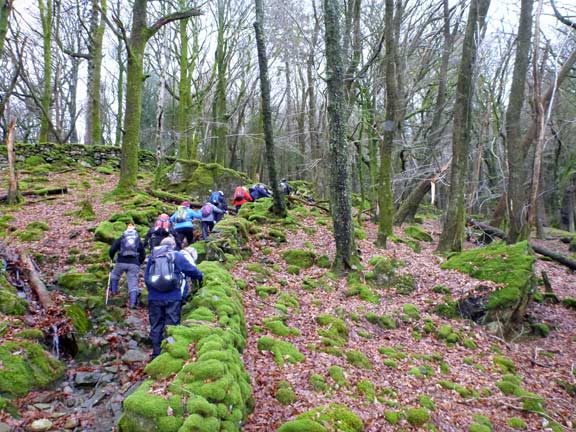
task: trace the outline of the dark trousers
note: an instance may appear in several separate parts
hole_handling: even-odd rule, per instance
[[[180,228],[175,231],[179,235],[180,239],[179,239],[181,244],[182,244],[184,239],[188,240],[187,241],[187,244],[190,245],[195,242],[194,241],[194,233],[193,228],[189,227],[190,228]]]
[[[205,240],[209,235],[214,227],[215,223],[216,222],[210,221],[202,221],[202,239]]]
[[[150,337],[153,348],[153,358],[159,355],[161,351],[161,343],[164,337],[165,329],[167,325],[177,325],[180,323],[181,315],[181,301],[167,300],[151,300],[148,304],[148,309],[150,325]]]

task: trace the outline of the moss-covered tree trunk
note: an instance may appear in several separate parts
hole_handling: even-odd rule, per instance
[[[191,87],[189,69],[189,62],[188,47],[189,41],[187,29],[189,20],[180,20],[179,27],[180,47],[179,68],[179,89],[178,87],[179,98],[176,127],[178,139],[178,157],[184,159],[188,159],[190,155],[189,152],[189,134],[188,130],[190,126],[189,122],[191,103]],[[180,4],[182,7],[182,0]]]
[[[43,52],[44,61],[43,68],[43,80],[42,95],[40,101],[42,112],[41,125],[38,140],[39,144],[48,142],[48,134],[50,127],[50,113],[52,89],[52,53],[51,49],[52,37],[52,23],[53,13],[52,0],[38,0],[38,4],[42,28]]]
[[[0,0],[0,58],[2,57],[3,49],[9,21],[9,17],[12,7],[12,0]]]
[[[7,154],[8,159],[9,177],[7,200],[7,204],[12,205],[20,203],[22,200],[19,190],[16,166],[16,158],[14,146],[14,131],[16,124],[16,120],[13,118],[8,126],[6,138]]]
[[[275,162],[275,155],[270,96],[270,84],[268,76],[268,66],[264,36],[264,16],[262,0],[255,0],[256,18],[254,25],[255,30],[259,64],[262,107],[261,108],[263,122],[266,151],[266,158],[269,178],[273,191],[273,212],[282,217],[286,217],[286,207],[284,199],[284,195],[280,192]]]
[[[385,47],[386,51],[385,64],[386,90],[386,107],[384,129],[380,152],[380,168],[378,185],[379,193],[379,221],[376,245],[386,248],[387,239],[392,233],[392,229],[394,214],[394,207],[392,187],[392,162],[393,142],[398,121],[397,116],[397,109],[398,97],[396,83],[396,40],[394,34],[394,0],[385,0]]]
[[[438,246],[438,252],[462,251],[464,237],[465,215],[465,203],[466,181],[468,173],[468,163],[470,140],[470,121],[473,93],[473,80],[477,49],[479,44],[480,32],[484,25],[486,14],[490,4],[490,0],[472,0],[470,6],[464,39],[462,55],[459,69],[454,110],[454,115],[452,141],[452,163],[450,179],[449,200],[446,217]]]
[[[316,93],[315,72],[315,51],[320,29],[320,24],[316,15],[315,2],[313,2],[314,17],[314,26],[306,62],[307,99],[308,105],[308,131],[310,143],[310,150],[312,162],[321,159],[321,150],[318,130]],[[311,176],[312,180],[316,180],[321,170],[315,168]]]
[[[217,35],[217,42],[215,55],[216,81],[216,86],[212,110],[212,116],[214,124],[213,131],[212,147],[211,151],[213,158],[213,162],[225,164],[228,127],[226,90],[227,92],[227,42],[225,38],[226,14],[226,4],[225,0],[217,0],[217,24],[218,28]]]
[[[353,268],[353,260],[355,253],[351,198],[350,175],[349,147],[346,137],[346,124],[348,115],[344,92],[344,76],[338,6],[338,0],[324,0],[326,65],[327,69],[328,114],[330,138],[329,148],[330,182],[330,200],[334,234],[336,246],[336,254],[333,266],[336,271],[344,271]]]
[[[143,73],[143,60],[145,46],[149,38],[165,25],[173,21],[183,19],[202,14],[197,8],[164,16],[157,20],[152,26],[148,27],[146,23],[148,0],[135,0],[132,12],[132,25],[130,37],[127,43],[128,58],[127,77],[126,110],[124,124],[124,135],[120,165],[120,178],[117,188],[117,192],[127,192],[135,189],[137,184],[140,124],[141,116],[141,104]]]
[[[101,71],[103,56],[103,40],[105,29],[105,23],[100,14],[105,14],[107,9],[107,0],[92,0],[92,6],[90,26],[91,44],[89,51],[87,96],[88,102],[86,116],[86,127],[85,144],[90,145],[102,145],[101,105]]]
[[[525,85],[530,59],[530,55],[532,28],[532,16],[533,0],[522,0],[519,22],[516,53],[510,93],[506,115],[505,133],[507,156],[507,209],[509,221],[508,243],[514,243],[528,238],[529,228],[525,206],[527,200],[526,187],[527,176],[526,174],[521,125],[521,114],[525,96]]]

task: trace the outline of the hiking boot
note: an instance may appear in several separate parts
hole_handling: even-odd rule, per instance
[[[131,309],[135,309],[138,307],[140,294],[139,292],[134,291],[129,293],[130,297],[129,308]]]

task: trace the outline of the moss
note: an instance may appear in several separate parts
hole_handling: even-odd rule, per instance
[[[576,309],[576,299],[574,298],[566,298],[562,300],[562,304],[566,307],[572,309]]]
[[[389,347],[380,347],[378,350],[380,354],[384,355],[384,356],[399,360],[406,358],[406,354],[401,352],[397,349]]]
[[[261,274],[265,276],[270,276],[271,274],[270,270],[267,269],[262,265],[258,263],[247,263],[245,267],[246,270],[255,273]]]
[[[527,411],[530,411],[540,413],[545,413],[545,402],[544,398],[537,394],[521,390],[516,394],[519,398],[522,403],[522,408]]]
[[[412,225],[413,226],[407,226],[403,231],[406,235],[414,239],[419,241],[432,242],[433,240],[432,236],[428,233],[422,228],[421,227]]]
[[[14,334],[14,338],[26,339],[39,342],[44,340],[44,334],[41,330],[37,329],[25,329]]]
[[[403,311],[406,315],[412,319],[416,320],[420,319],[420,315],[417,307],[411,304],[404,304],[403,307]]]
[[[47,387],[61,377],[65,370],[64,365],[44,350],[42,346],[33,342],[21,340],[16,342],[9,341],[5,342],[0,345],[0,364],[2,364],[2,369],[0,372],[0,394],[14,396],[23,396],[33,389],[38,389]]]
[[[292,265],[302,269],[305,269],[313,266],[315,262],[316,258],[316,254],[313,252],[308,250],[292,249],[282,253],[282,256],[288,265]]]
[[[43,235],[43,231],[42,230],[30,229],[26,229],[28,230],[16,231],[15,233],[19,240],[23,242],[27,242],[38,241],[42,239]]]
[[[368,380],[362,380],[357,383],[357,392],[365,398],[367,402],[372,403],[376,401],[376,393],[374,384]]]
[[[78,273],[72,272],[59,275],[57,280],[57,284],[62,287],[73,291],[83,289],[93,289],[98,287],[102,284],[95,275],[90,273]]]
[[[478,414],[474,414],[476,415],[473,415],[473,421],[487,426],[490,428],[492,428],[492,424],[489,418],[486,416]]]
[[[345,387],[349,384],[348,383],[345,376],[344,371],[341,367],[335,365],[330,367],[328,371],[330,376],[339,388],[340,387]]]
[[[473,396],[473,392],[470,390],[456,383],[450,381],[444,380],[440,380],[438,383],[441,387],[447,389],[456,391],[461,397],[465,398],[469,398]]]
[[[265,298],[272,294],[276,294],[278,291],[277,287],[272,286],[262,285],[258,285],[255,289],[259,297],[264,299]]]
[[[441,294],[451,294],[451,290],[450,288],[443,285],[437,285],[432,288],[432,290],[433,292]]]
[[[550,327],[547,325],[543,323],[534,323],[536,324],[532,324],[532,329],[534,333],[538,336],[542,337],[546,337],[549,335],[550,331]]]
[[[121,237],[122,234],[126,227],[126,223],[122,221],[118,221],[114,222],[105,221],[100,223],[94,232],[94,237],[96,241],[98,241],[109,244],[111,245],[116,239]]]
[[[329,388],[323,376],[319,374],[312,374],[309,378],[309,382],[312,387],[314,391],[320,392],[324,392],[328,390]]]
[[[0,273],[0,312],[7,315],[12,315],[16,316],[25,314],[27,309],[27,302],[18,296],[17,289],[9,283],[4,274]]]
[[[374,313],[368,312],[364,317],[367,321],[380,327],[386,329],[393,329],[397,328],[397,324],[395,318],[389,315],[385,315],[379,316]]]
[[[396,411],[385,411],[384,413],[384,417],[386,421],[392,425],[397,425],[399,422],[401,418],[401,413]]]
[[[415,291],[416,287],[416,283],[413,276],[410,274],[404,274],[406,275],[401,275],[394,278],[394,282],[393,283],[396,289],[396,293],[402,295],[410,295]]]
[[[275,361],[281,368],[286,360],[291,363],[297,363],[303,361],[305,357],[295,346],[287,342],[277,340],[267,336],[263,336],[258,341],[258,349],[261,351],[269,351],[273,353]]]
[[[298,416],[299,420],[312,420],[328,428],[324,430],[348,432],[364,432],[364,427],[360,418],[345,406],[336,404],[330,404],[330,405],[319,407]],[[312,431],[314,429],[302,429],[301,431]],[[280,432],[282,428],[277,431]]]
[[[297,399],[296,393],[295,393],[291,384],[287,381],[281,381],[277,384],[276,389],[275,398],[283,405],[288,405],[296,401]]]
[[[347,297],[358,296],[363,300],[374,304],[378,304],[380,300],[380,296],[375,292],[371,290],[368,286],[360,282],[349,277],[349,287],[345,294]]]
[[[65,310],[67,316],[71,318],[73,327],[79,335],[85,335],[91,327],[91,323],[89,320],[85,310],[77,304],[71,304],[66,306]]]
[[[332,264],[330,259],[327,255],[323,255],[319,257],[318,256],[317,263],[318,267],[323,268],[330,268]]]
[[[502,356],[494,356],[493,361],[494,365],[499,368],[502,373],[513,373],[517,370],[516,369],[514,362],[510,359]]]
[[[345,351],[345,355],[348,362],[352,364],[352,365],[361,369],[368,369],[368,370],[373,368],[372,364],[368,358],[363,352],[356,350]]]
[[[519,303],[524,293],[531,290],[534,282],[533,269],[534,257],[530,252],[528,242],[522,242],[511,245],[499,242],[486,247],[467,251],[451,256],[441,267],[445,269],[455,269],[469,274],[477,279],[494,281],[505,285],[505,287],[498,290],[489,297],[487,305],[488,309],[505,308]]]
[[[383,362],[384,365],[391,368],[396,369],[398,368],[398,364],[395,360],[389,359],[385,359]]]
[[[302,419],[298,420],[294,420],[283,424],[276,432],[329,432],[329,430],[324,427],[319,423],[313,420],[307,419]]]
[[[480,423],[472,423],[469,428],[469,432],[492,432],[492,430],[490,427]]]
[[[274,334],[280,336],[296,336],[300,335],[300,331],[296,328],[291,328],[287,326],[281,318],[277,317],[273,317],[268,319],[264,320],[264,325]]]
[[[440,339],[446,339],[450,336],[449,335],[453,333],[452,327],[451,326],[447,324],[442,324],[438,329],[437,333],[437,337]]]
[[[469,349],[473,350],[477,349],[477,345],[473,339],[469,338],[465,338],[462,343],[463,346]]]
[[[411,425],[415,427],[419,427],[427,423],[430,419],[430,415],[427,409],[421,408],[415,408],[411,409],[406,409],[405,414],[406,419]]]
[[[436,408],[434,401],[430,396],[426,395],[420,395],[419,400],[419,402],[422,408],[425,408],[433,412]]]
[[[513,417],[509,419],[508,419],[507,423],[510,428],[517,430],[523,430],[527,429],[527,425],[525,421],[522,419],[518,417]]]
[[[461,316],[459,307],[457,302],[447,298],[444,303],[437,304],[434,308],[434,312],[437,314],[446,318],[453,319],[460,318]]]
[[[318,334],[322,337],[322,344],[326,346],[344,346],[348,340],[348,329],[345,321],[341,319],[328,314],[324,314],[316,317],[316,322],[324,328],[318,330]]]
[[[284,242],[286,242],[286,234],[282,231],[278,229],[270,228],[268,231],[268,236],[275,241],[279,243]]]

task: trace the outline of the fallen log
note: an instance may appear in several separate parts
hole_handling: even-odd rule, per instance
[[[539,254],[550,258],[557,262],[566,266],[572,270],[576,270],[576,261],[556,252],[532,243],[534,242],[529,242],[530,245],[535,252]],[[506,241],[506,234],[501,230],[492,226],[478,222],[472,219],[468,219],[468,225],[483,232],[491,237],[497,237]]]
[[[23,268],[31,287],[37,296],[40,303],[45,310],[51,309],[55,305],[51,298],[49,293],[38,272],[32,258],[27,251],[23,250],[19,252],[19,253]]]
[[[67,187],[52,187],[48,188],[45,188],[37,190],[29,191],[25,191],[18,193],[22,196],[46,196],[59,195],[64,194],[68,192]],[[9,199],[9,195],[7,194],[0,196],[0,201],[5,201]]]

